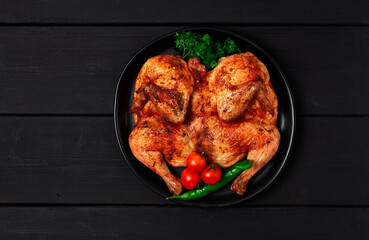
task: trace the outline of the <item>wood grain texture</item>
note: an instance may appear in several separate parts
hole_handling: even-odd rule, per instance
[[[155,194],[136,178],[122,157],[115,138],[112,118],[106,117],[0,117],[0,203],[39,204],[155,204],[164,205],[173,203],[165,200]],[[258,196],[243,203],[244,206],[285,205],[293,206],[306,205],[342,205],[349,206],[354,205],[367,206],[369,199],[369,187],[367,179],[369,172],[369,163],[366,159],[369,155],[368,140],[369,131],[368,124],[369,118],[312,118],[297,118],[297,137],[292,154],[281,174],[273,184]]]
[[[311,0],[281,1],[265,1],[251,0],[247,1],[231,0],[226,1],[214,0],[210,2],[193,0],[183,1],[171,1],[167,0],[157,1],[102,0],[58,0],[54,1],[46,0],[29,1],[23,0],[14,1],[6,0],[0,3],[0,22],[11,23],[120,23],[128,24],[133,23],[165,24],[176,23],[203,23],[262,24],[365,24],[369,23],[368,10],[368,1],[358,0],[343,0],[332,2],[328,0],[315,1]]]
[[[0,4],[0,239],[71,239],[81,240],[110,239],[192,239],[196,238],[225,239],[369,239],[369,160],[369,127],[369,86],[367,81],[369,74],[369,0],[313,1],[309,0],[283,1],[237,0],[204,2],[196,0],[178,1],[78,0],[16,0],[2,0]],[[295,142],[291,156],[281,174],[274,183],[257,196],[236,206],[225,208],[189,208],[161,198],[144,185],[134,174],[124,160],[115,137],[112,115],[115,89],[119,76],[125,65],[136,52],[153,39],[186,26],[211,26],[225,28],[249,38],[270,53],[278,62],[287,76],[295,98],[298,116]]]
[[[1,27],[0,42],[0,114],[112,114],[115,89],[119,76],[125,65],[136,51],[152,40],[164,34],[182,28],[178,26],[170,27]],[[367,77],[369,73],[369,27],[233,27],[228,29],[247,37],[259,44],[276,59],[286,74],[291,86],[297,104],[296,106],[298,114],[329,115],[369,115],[369,92]]]
[[[19,239],[74,239],[78,240],[87,239],[91,240],[102,239],[149,239],[195,239],[205,238],[216,239],[227,237],[227,239],[281,239],[322,239],[326,240],[347,239],[368,239],[369,235],[369,212],[367,208],[291,208],[287,210],[279,208],[225,208],[217,209],[140,207],[106,207],[102,208],[90,207],[42,207],[21,207],[0,208],[0,235],[6,240]],[[210,226],[210,230],[198,230],[202,226]]]
[[[1,131],[0,168],[4,174],[0,176],[0,202],[5,203],[114,203],[120,202],[127,203],[143,202],[146,196],[152,196],[155,201],[161,200],[138,180],[125,162],[116,141],[112,118],[42,117],[11,118],[0,118]]]

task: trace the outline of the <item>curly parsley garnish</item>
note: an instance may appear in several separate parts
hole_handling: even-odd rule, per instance
[[[228,38],[222,43],[213,41],[215,40],[208,34],[202,35],[197,33],[189,32],[184,32],[180,33],[177,33],[174,35],[176,48],[182,53],[182,57],[186,60],[190,58],[195,57],[199,59],[201,63],[205,65],[209,71],[217,66],[217,62],[219,58],[232,54],[236,52],[241,52],[239,47],[234,40]]]

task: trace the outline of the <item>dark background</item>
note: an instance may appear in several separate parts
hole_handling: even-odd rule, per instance
[[[348,0],[332,1],[263,1],[259,0],[237,1],[125,1],[107,0],[23,1],[6,0],[0,2],[0,239],[199,239],[363,239],[369,239],[369,10],[369,2]],[[246,37],[257,43],[275,58],[287,76],[296,102],[297,118],[296,141],[291,155],[283,172],[273,184],[256,197],[236,206],[221,208],[203,208],[185,207],[163,199],[154,193],[138,180],[125,162],[117,144],[113,123],[113,103],[116,84],[125,65],[138,50],[152,40],[166,33],[190,26],[211,26],[233,31]]]

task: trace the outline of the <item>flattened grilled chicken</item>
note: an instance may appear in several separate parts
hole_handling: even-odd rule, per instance
[[[189,117],[186,121],[187,129],[190,137],[195,146],[197,152],[205,152],[206,158],[222,167],[229,167],[246,157],[254,163],[250,169],[244,171],[232,184],[231,189],[241,195],[245,192],[248,181],[259,170],[274,156],[278,148],[280,140],[280,135],[276,126],[278,101],[269,79],[269,74],[265,66],[251,52],[229,56],[221,59],[217,67],[213,70],[201,81],[196,81],[194,95],[190,103]],[[191,65],[189,61],[189,69],[200,69]]]
[[[186,130],[182,124],[185,118],[189,101],[193,91],[194,81],[185,61],[180,56],[166,55],[158,55],[147,60],[141,69],[136,80],[134,100],[130,113],[135,113],[135,119],[136,125],[130,135],[129,140],[130,148],[137,159],[163,178],[169,189],[173,194],[178,195],[182,190],[182,186],[180,180],[171,173],[167,166],[166,162],[175,167],[185,166],[187,156],[192,152],[193,148],[187,135]]]
[[[193,91],[194,80],[188,69],[187,64],[180,56],[168,55],[158,55],[147,60],[141,69],[136,80],[134,100],[130,113],[135,113],[144,107],[147,101],[151,100],[162,117],[168,121],[175,124],[183,122],[185,118],[188,104]]]
[[[204,152],[208,161],[213,162],[222,167],[229,167],[245,157],[253,162],[253,166],[239,175],[233,183],[231,189],[241,195],[245,192],[248,181],[259,170],[273,157],[279,147],[280,135],[276,126],[278,101],[269,79],[269,75],[265,66],[251,52],[229,56],[221,59],[218,66],[212,71],[207,74],[204,66],[195,58],[189,60],[188,66],[179,68],[183,74],[171,70],[170,74],[181,77],[174,80],[170,77],[159,74],[153,75],[152,71],[163,68],[162,60],[158,60],[159,56],[155,57],[147,66],[143,66],[137,79],[134,103],[131,112],[137,112],[138,116],[136,125],[129,138],[130,147],[136,158],[163,178],[171,192],[176,195],[180,193],[182,189],[181,183],[169,170],[165,162],[166,161],[173,166],[185,166],[186,158],[192,151]],[[146,88],[157,81],[147,76],[155,76],[168,82],[166,90],[158,88],[157,92],[161,91],[159,96]],[[185,117],[188,103],[181,101],[174,103],[172,97],[181,95],[179,88],[185,90],[182,99],[189,99],[192,93],[187,116],[183,124],[181,123]],[[181,114],[170,114],[169,109],[179,109],[182,104]],[[192,82],[188,79],[195,79],[195,85],[192,92],[192,86],[178,82]],[[179,85],[188,86],[183,88],[173,87]],[[193,77],[183,77],[188,75],[188,70]],[[174,58],[163,55],[169,59]],[[174,90],[175,94],[169,93]],[[170,103],[165,103],[166,99]],[[163,87],[164,83],[159,86]]]

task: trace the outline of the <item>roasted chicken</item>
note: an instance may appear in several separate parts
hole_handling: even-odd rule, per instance
[[[280,135],[276,126],[278,101],[271,84],[269,74],[264,64],[255,56],[251,53],[242,53],[220,59],[216,68],[208,73],[206,77],[196,82],[188,116],[186,123],[188,132],[197,152],[204,152],[208,161],[213,162],[222,167],[227,168],[244,158],[253,161],[253,166],[239,175],[232,185],[231,189],[241,195],[245,192],[247,184],[251,177],[267,163],[274,155],[279,147]],[[190,66],[200,63],[189,60],[189,67],[192,72],[200,67]]]
[[[251,53],[242,53],[220,59],[215,69],[207,73],[205,67],[195,58],[190,59],[188,64],[177,71],[186,71],[186,74],[176,73],[173,69],[170,73],[183,78],[176,78],[175,82],[192,82],[194,85],[188,84],[184,95],[193,95],[188,103],[182,103],[183,109],[175,107],[181,105],[169,104],[176,111],[182,113],[169,115],[159,107],[165,99],[155,96],[142,85],[149,85],[158,80],[147,77],[148,72],[146,63],[141,70],[136,82],[136,92],[131,112],[137,112],[137,123],[130,136],[129,140],[131,149],[136,158],[162,177],[173,194],[179,194],[182,189],[180,181],[169,170],[165,161],[174,166],[185,166],[186,158],[191,151],[204,152],[207,160],[225,168],[231,166],[245,157],[253,162],[252,167],[240,174],[232,184],[231,189],[241,195],[245,192],[247,184],[251,177],[273,157],[279,147],[280,135],[276,126],[278,101],[269,79],[269,74],[263,63]],[[169,93],[169,90],[164,91],[168,97],[180,95],[177,88],[169,88],[174,94]],[[150,61],[150,69],[160,69],[161,61]],[[185,121],[173,121],[173,116],[182,116],[183,112],[186,116]],[[162,75],[149,72],[153,75],[162,77]],[[176,86],[174,82],[167,86]],[[189,79],[187,72],[191,75]],[[156,56],[160,58],[164,56]]]
[[[182,186],[180,180],[171,173],[166,163],[167,161],[172,167],[186,166],[186,157],[194,150],[188,137],[186,131],[185,126],[181,124],[185,118],[190,97],[193,91],[194,81],[185,61],[180,56],[166,55],[158,55],[147,60],[141,69],[136,80],[135,87],[134,101],[130,113],[134,113],[136,125],[130,135],[129,140],[130,147],[135,157],[149,168],[162,177],[171,192],[176,195],[182,191]]]

